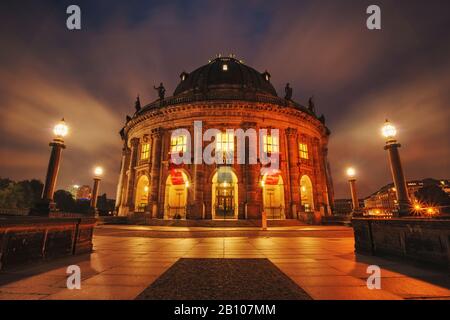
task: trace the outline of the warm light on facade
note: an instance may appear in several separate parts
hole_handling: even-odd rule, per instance
[[[348,169],[347,167],[346,173],[349,178],[354,178],[356,174],[356,172],[354,168],[353,167],[349,167]]]
[[[144,186],[144,192],[147,193],[148,193],[149,189],[149,187],[148,186]]]
[[[149,143],[144,143],[143,145],[142,143],[141,150],[141,160],[145,160],[149,158],[150,151],[150,147]]]
[[[189,185],[189,181],[186,180],[185,183],[185,187],[188,188],[189,188],[190,184]]]
[[[171,138],[171,152],[174,153],[181,153],[179,152],[185,153],[187,150],[187,136],[185,135],[180,135],[172,137]]]
[[[227,71],[228,69],[228,65],[227,64],[223,64],[222,69],[223,71]]]
[[[61,138],[65,137],[68,133],[68,127],[65,122],[63,118],[58,124],[54,126],[53,132],[54,134],[57,138]]]
[[[299,154],[301,159],[305,159],[305,160],[309,159],[308,149],[308,145],[305,143],[299,143]]]
[[[391,140],[395,138],[397,131],[394,125],[392,125],[386,118],[386,121],[381,129],[382,135],[389,140]]]

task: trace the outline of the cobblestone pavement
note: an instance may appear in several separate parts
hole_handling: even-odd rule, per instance
[[[403,262],[376,257],[355,255],[352,229],[347,227],[327,226],[306,226],[269,228],[268,232],[263,232],[256,228],[207,228],[127,226],[110,226],[104,225],[96,228],[94,239],[94,252],[89,255],[71,257],[0,273],[0,299],[134,299],[180,258],[267,258],[314,299],[450,299],[450,277],[447,272],[409,265]],[[80,266],[82,274],[81,290],[70,290],[66,288],[66,267],[73,264]],[[378,265],[381,269],[381,290],[368,290],[366,283],[368,265]]]

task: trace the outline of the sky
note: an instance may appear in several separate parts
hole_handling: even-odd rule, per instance
[[[119,174],[122,143],[118,132],[124,124],[125,116],[134,112],[135,96],[139,94],[144,105],[158,98],[153,85],[163,82],[169,94],[175,89],[182,71],[190,71],[206,63],[218,53],[226,54],[233,53],[247,64],[262,72],[267,69],[271,74],[271,81],[281,97],[287,81],[293,88],[293,98],[304,105],[313,94],[318,114],[324,114],[330,131],[329,156],[336,198],[350,197],[345,170],[350,165],[356,168],[359,196],[366,196],[392,181],[380,129],[386,117],[397,126],[403,165],[407,179],[450,178],[450,1],[349,1],[198,1],[115,1],[107,0],[85,1],[21,1],[2,0],[0,6],[0,176],[18,180],[36,178],[44,180],[48,162],[50,141],[54,124],[63,117],[70,126],[70,133],[67,137],[57,187],[66,188],[72,184],[91,184],[94,165],[101,165],[106,169],[101,189],[114,199]],[[81,30],[71,31],[66,28],[66,7],[75,3],[81,7]],[[368,30],[366,26],[366,7],[375,3],[381,7],[381,30]]]

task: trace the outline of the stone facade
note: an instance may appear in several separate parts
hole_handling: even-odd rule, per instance
[[[170,178],[173,173],[170,157],[172,132],[177,129],[187,129],[194,141],[194,121],[202,121],[202,134],[208,129],[213,128],[224,132],[228,129],[253,129],[257,132],[261,129],[279,129],[280,177],[283,201],[276,200],[282,211],[279,218],[295,218],[306,208],[302,202],[302,191],[301,180],[306,175],[311,183],[311,204],[305,209],[318,212],[323,215],[331,214],[333,204],[333,192],[327,157],[327,148],[329,133],[323,122],[309,109],[289,100],[263,94],[232,89],[225,91],[194,92],[158,100],[138,110],[121,131],[124,144],[116,201],[118,215],[125,216],[139,211],[154,218],[164,219],[171,218],[167,213],[171,199],[167,192],[178,192],[178,199],[185,208],[181,208],[178,217],[189,219],[209,219],[218,218],[214,214],[217,204],[214,199],[219,193],[213,192],[215,175],[225,165],[211,164],[184,164],[178,168],[186,182],[186,191],[178,191],[170,185]],[[255,164],[237,164],[237,152],[234,152],[234,163],[226,167],[231,170],[234,177],[231,201],[237,204],[235,219],[258,219],[267,206],[261,181],[261,159]],[[299,142],[307,145],[308,159],[300,158]],[[142,153],[144,143],[150,147],[148,155]],[[202,151],[212,141],[205,141],[201,147]],[[192,149],[191,156],[200,149],[198,145],[196,150]]]

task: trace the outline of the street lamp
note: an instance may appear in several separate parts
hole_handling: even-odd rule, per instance
[[[99,187],[100,181],[103,174],[103,168],[99,166],[96,166],[94,170],[94,183],[92,193],[91,201],[90,205],[95,215],[97,208],[97,202]]]
[[[68,127],[65,122],[63,118],[59,123],[55,125],[53,129],[54,137],[53,141],[49,145],[52,147],[47,171],[45,183],[41,199],[39,203],[37,203],[31,212],[31,215],[48,216],[50,212],[55,209],[54,197],[54,193],[59,169],[60,166],[62,150],[66,148],[63,138],[68,134]]]
[[[355,177],[356,175],[356,171],[353,167],[349,167],[348,169],[347,167],[346,173],[349,179],[350,191],[351,191],[353,214],[359,214],[360,210],[358,197],[357,196],[356,185],[356,181]]]
[[[382,135],[386,138],[386,144],[384,149],[388,151],[390,166],[395,188],[398,204],[398,216],[404,216],[409,215],[409,209],[410,203],[407,191],[407,186],[402,167],[398,148],[401,146],[396,140],[395,137],[397,133],[396,127],[386,119],[386,120],[381,130]]]

